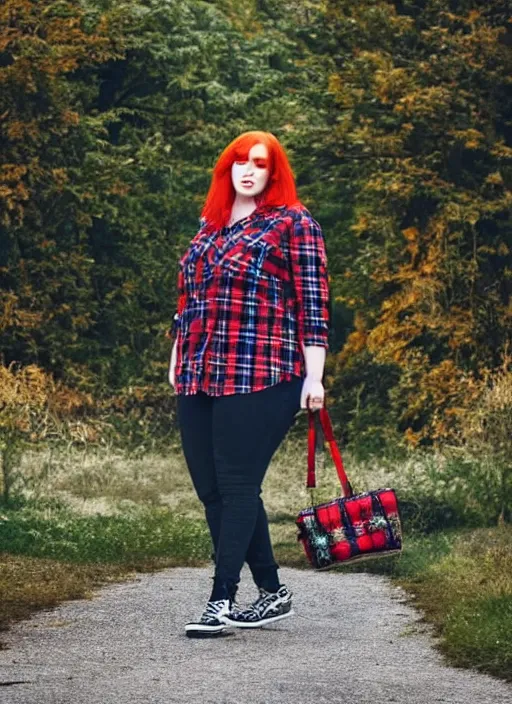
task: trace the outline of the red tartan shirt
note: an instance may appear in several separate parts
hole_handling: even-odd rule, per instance
[[[293,377],[305,375],[305,364],[301,344],[328,347],[329,301],[327,262],[324,237],[320,226],[304,206],[260,206],[231,227],[209,233],[204,218],[200,222],[201,226],[179,263],[178,282],[178,305],[172,328],[176,341],[175,391],[181,394],[193,394],[199,391],[216,396],[257,391]]]

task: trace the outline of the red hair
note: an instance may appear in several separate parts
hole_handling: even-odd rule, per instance
[[[283,205],[290,206],[298,203],[295,180],[288,158],[283,147],[273,133],[255,130],[242,133],[229,144],[223,151],[215,164],[211,184],[201,214],[201,218],[205,218],[209,226],[215,229],[221,229],[228,223],[236,193],[232,182],[231,169],[234,160],[247,160],[250,149],[256,144],[261,143],[267,147],[269,160],[269,178],[263,191],[254,197],[257,207],[262,205],[271,207]]]

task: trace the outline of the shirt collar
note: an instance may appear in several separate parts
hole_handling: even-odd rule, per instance
[[[257,216],[269,211],[276,210],[282,210],[286,208],[286,205],[277,206],[273,205],[261,204],[247,216],[237,221],[230,227],[226,226],[223,229],[223,231],[227,231],[234,230],[239,227],[243,227],[249,222]]]

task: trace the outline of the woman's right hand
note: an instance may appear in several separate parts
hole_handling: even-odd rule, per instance
[[[175,376],[176,354],[176,340],[173,345],[169,363],[168,376],[169,383],[174,389],[175,385]]]

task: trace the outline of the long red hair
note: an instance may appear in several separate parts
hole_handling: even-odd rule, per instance
[[[275,136],[269,132],[255,130],[242,133],[229,144],[223,151],[215,164],[211,184],[201,214],[201,218],[205,218],[208,226],[214,229],[221,229],[228,223],[236,193],[232,182],[231,171],[232,164],[236,160],[247,160],[250,149],[257,143],[262,143],[267,147],[269,160],[269,178],[264,190],[254,198],[258,208],[262,205],[271,207],[284,205],[289,206],[299,203],[297,195],[294,175],[287,156],[283,147]]]

